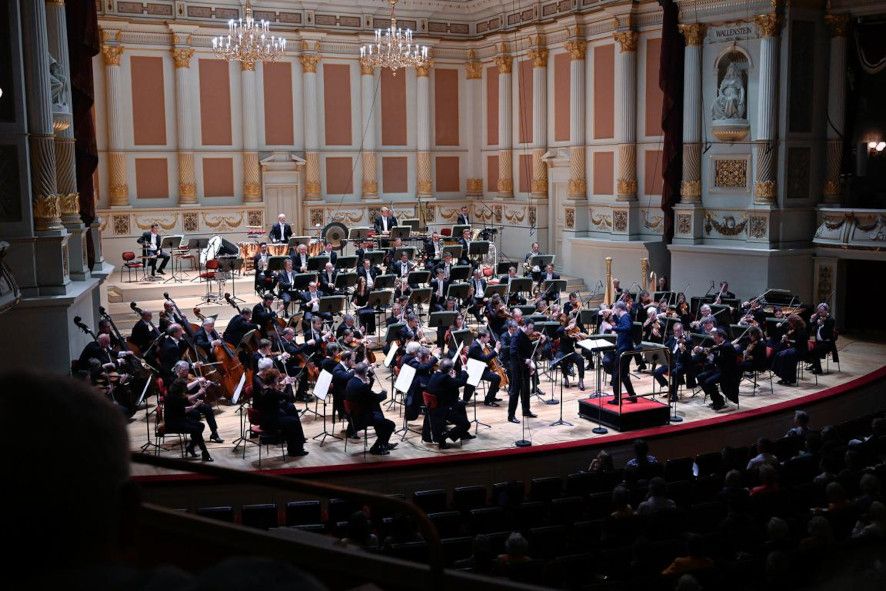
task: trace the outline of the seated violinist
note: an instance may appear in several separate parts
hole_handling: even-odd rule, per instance
[[[368,426],[373,426],[377,439],[368,452],[374,455],[388,455],[397,445],[388,442],[395,428],[395,423],[385,417],[380,405],[387,397],[384,392],[373,392],[374,374],[366,363],[361,363],[354,366],[353,375],[346,385],[346,399],[350,407],[350,416],[354,431],[364,429]]]
[[[476,437],[470,434],[470,422],[467,417],[465,403],[459,399],[458,394],[459,389],[466,384],[467,373],[463,372],[459,374],[454,370],[452,359],[443,359],[439,365],[439,370],[432,375],[426,386],[426,391],[436,398],[437,405],[435,409],[429,411],[430,430],[435,436],[436,441],[441,449],[445,449],[447,437],[453,441],[472,439]],[[446,430],[447,423],[453,425],[452,429]]]
[[[255,406],[259,414],[259,423],[263,430],[272,432],[276,430],[282,432],[283,437],[287,443],[287,454],[291,457],[299,457],[309,454],[304,448],[306,440],[299,417],[299,412],[287,398],[285,391],[287,385],[291,384],[291,378],[282,376],[276,367],[263,371],[262,378],[265,386],[261,394],[256,397]]]
[[[477,360],[487,364],[487,368],[483,370],[482,380],[490,382],[484,400],[484,406],[497,407],[502,400],[496,397],[502,381],[500,375],[492,371],[488,366],[498,355],[500,348],[500,344],[492,345],[489,331],[481,328],[477,337],[471,344],[467,353],[468,358]],[[465,385],[464,392],[464,402],[469,401],[474,394],[475,388],[470,385]]]
[[[559,339],[559,348],[555,357],[555,361],[561,360],[561,369],[565,387],[570,387],[569,379],[573,367],[577,368],[579,390],[585,391],[584,377],[585,371],[584,360],[576,349],[576,344],[580,339],[588,337],[582,333],[575,318],[571,320],[565,320],[569,324],[562,325],[558,328],[553,339]]]
[[[294,271],[292,259],[286,259],[284,262],[284,268],[276,275],[276,282],[278,286],[279,296],[281,298],[284,310],[284,316],[288,317],[289,313],[289,307],[292,300],[298,298],[298,292],[294,286],[296,272]]]
[[[175,379],[167,390],[167,397],[186,399],[186,406],[184,416],[185,422],[170,424],[169,405],[169,400],[166,401],[167,409],[166,422],[167,428],[172,428],[174,433],[176,426],[186,427],[188,433],[192,435],[192,439],[189,449],[190,454],[195,458],[194,445],[202,441],[202,433],[196,442],[192,434],[197,424],[200,428],[200,434],[203,430],[203,425],[199,423],[201,415],[210,429],[210,435],[209,440],[216,443],[224,443],[223,439],[219,436],[217,424],[212,406],[204,401],[205,391],[210,384],[204,377],[196,377],[192,379],[189,375],[190,364],[183,360],[176,363],[174,369]],[[204,447],[200,446],[204,453],[208,455]],[[178,401],[172,404],[180,404]]]
[[[194,341],[197,348],[207,357],[213,357],[213,349],[218,346],[222,345],[221,337],[215,329],[215,319],[208,317],[203,320],[200,330],[195,332]]]
[[[695,384],[695,379],[692,362],[691,343],[684,331],[683,325],[678,322],[673,325],[673,335],[666,340],[664,344],[671,352],[670,363],[659,366],[653,372],[654,379],[663,387],[669,386],[669,401],[676,401],[679,383],[685,378],[688,387],[692,388]],[[670,384],[665,377],[666,373],[670,375]]]
[[[357,339],[361,339],[364,337],[357,327],[355,317],[351,314],[345,314],[342,321],[336,329],[336,338],[341,338],[345,330],[349,330],[353,333],[353,337]]]
[[[204,404],[199,400],[203,390],[188,396],[187,389],[188,383],[179,377],[169,389],[164,399],[164,424],[167,433],[181,433],[189,435],[190,441],[186,449],[187,454],[196,458],[195,446],[199,446],[202,452],[201,459],[205,462],[212,462],[213,460],[208,451],[202,433],[206,426],[194,416],[199,406]],[[188,363],[181,361],[184,367],[183,372],[187,374]]]
[[[837,333],[835,329],[835,321],[829,312],[829,307],[827,303],[820,303],[817,307],[815,313],[810,317],[809,326],[810,331],[815,331],[809,336],[814,337],[814,348],[810,355],[810,364],[808,368],[814,374],[822,374],[821,360],[830,352],[835,363],[839,363],[839,357],[836,345]]]
[[[412,421],[418,418],[423,403],[422,395],[439,360],[428,348],[422,346],[417,342],[413,341],[406,344],[406,354],[403,358],[403,366],[409,365],[415,369],[415,376],[406,394],[404,416],[407,421]]]
[[[769,362],[767,355],[765,342],[762,331],[758,327],[754,326],[747,329],[746,342],[741,350],[743,357],[741,368],[743,372],[763,371],[769,368]]]
[[[295,330],[289,326],[281,332],[281,344],[282,351],[286,356],[284,359],[281,354],[281,359],[286,375],[299,377],[304,368],[304,363],[298,355],[305,353],[309,345],[300,345],[295,342]],[[307,400],[307,396],[302,393],[301,398],[298,393],[296,398]]]

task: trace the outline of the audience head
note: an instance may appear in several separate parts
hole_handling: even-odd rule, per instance
[[[512,532],[505,542],[505,553],[512,557],[524,557],[528,555],[529,545],[527,540],[518,532]]]

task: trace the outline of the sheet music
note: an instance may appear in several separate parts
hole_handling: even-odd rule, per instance
[[[394,385],[394,388],[404,394],[408,391],[416,375],[416,369],[413,367],[405,364],[401,367],[400,372]]]
[[[233,395],[231,403],[233,404],[237,404],[242,393],[245,384],[246,378],[246,373],[244,372],[241,376],[237,386]]]
[[[600,350],[615,348],[615,344],[605,339],[595,339],[589,338],[580,341],[576,344],[580,347],[588,351],[593,352]]]
[[[468,378],[467,383],[472,386],[477,387],[482,378],[483,373],[487,367],[486,363],[476,359],[469,358],[467,362],[467,368]]]
[[[313,392],[314,396],[320,400],[325,402],[328,395],[329,388],[331,384],[333,376],[331,373],[324,369],[320,373],[317,379]]]
[[[386,368],[390,368],[394,360],[397,351],[397,347],[392,344],[384,360],[383,364]]]

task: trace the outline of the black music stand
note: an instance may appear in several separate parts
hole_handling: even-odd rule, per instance
[[[374,284],[374,289],[393,289],[398,275],[392,274],[384,274],[376,277]]]
[[[594,333],[598,324],[599,314],[599,308],[592,308],[590,309],[582,309],[578,315],[578,324],[586,327],[590,325],[595,327]]]
[[[469,329],[464,329],[456,331],[452,331],[452,337],[455,342],[461,345],[467,350],[473,342],[475,338],[473,332]]]
[[[508,284],[496,284],[494,285],[487,285],[484,294],[484,298],[488,299],[497,294],[505,301],[508,291]]]
[[[342,272],[337,275],[335,281],[335,286],[336,290],[341,290],[343,291],[355,286],[358,278],[356,272]]]
[[[386,290],[376,290],[370,292],[367,297],[367,306],[375,309],[375,315],[384,314],[386,309],[390,306],[393,298],[393,292]],[[379,336],[380,324],[376,318],[376,336]]]
[[[551,400],[544,401],[549,405],[554,404],[559,404],[560,410],[559,419],[551,423],[550,426],[573,426],[573,424],[568,422],[563,419],[563,380],[565,373],[563,366],[565,361],[574,357],[579,357],[578,363],[584,363],[583,358],[574,351],[550,363],[548,370],[554,372],[553,376],[556,376],[556,371],[560,371],[559,387],[560,393],[559,402],[553,399],[553,393],[556,384],[552,384],[551,394],[552,396]]]
[[[303,244],[306,246],[310,246],[311,236],[293,236],[289,238],[288,245],[291,250],[295,250],[299,245]]]
[[[545,280],[542,285],[542,290],[545,295],[545,299],[553,299],[559,302],[561,297],[561,292],[566,290],[567,281],[562,279],[558,279],[556,280]]]
[[[399,238],[404,239],[409,237],[412,228],[409,226],[398,225],[391,228],[390,233],[390,239],[394,239]]]
[[[447,297],[452,298],[457,298],[460,302],[464,302],[468,296],[468,292],[471,287],[469,283],[450,283],[447,290]]]
[[[515,267],[513,268],[518,269],[518,263],[509,261],[499,261],[496,266],[495,274],[498,276],[507,275],[509,271],[510,267]]]
[[[463,231],[466,229],[470,230],[472,226],[468,225],[461,225],[457,224],[452,226],[452,238],[457,240],[462,237]]]
[[[350,256],[338,256],[334,265],[336,270],[355,269],[358,263],[357,256],[353,255],[354,256],[348,255]]]
[[[428,284],[431,278],[431,272],[426,270],[422,271],[413,271],[408,274],[408,283],[411,285]]]
[[[336,295],[334,296],[330,296],[320,297],[318,303],[318,313],[321,314],[328,313],[334,316],[337,315],[341,315],[345,307],[346,297],[342,295]]]
[[[509,290],[509,294],[525,292],[530,292],[532,288],[532,281],[530,278],[520,277],[510,279],[508,284]]]
[[[469,265],[454,265],[450,267],[450,272],[449,281],[466,281],[471,275],[472,271],[472,267]]]
[[[548,264],[552,264],[555,259],[555,255],[549,254],[540,255],[535,255],[531,257],[529,262],[532,267],[538,267],[543,271]]]
[[[400,221],[400,227],[409,227],[412,232],[418,232],[421,226],[421,221],[417,218],[405,218]]]
[[[306,290],[311,282],[315,282],[319,279],[317,273],[312,273],[297,273],[293,275],[293,290]]]
[[[443,245],[442,256],[445,257],[446,253],[450,253],[453,260],[458,260],[461,258],[462,250],[462,246],[459,244],[454,244],[450,245]]]
[[[419,306],[419,317],[423,316],[422,309],[423,305],[429,304],[433,290],[428,286],[427,288],[416,288],[411,291],[408,303],[410,304]]]
[[[429,328],[439,328],[443,327],[448,328],[454,324],[455,319],[460,313],[456,311],[440,311],[436,312],[431,312],[429,316],[428,325]]]
[[[189,238],[187,246],[189,250],[196,251],[195,256],[196,265],[197,269],[197,273],[195,277],[190,280],[193,281],[200,281],[203,268],[200,259],[200,252],[208,247],[209,238]]]
[[[364,252],[364,259],[369,259],[371,266],[378,266],[382,264],[384,260],[386,253],[384,250],[372,250]]]
[[[404,251],[407,255],[407,259],[411,261],[415,256],[416,248],[411,246],[404,246],[395,250],[394,257],[393,261],[399,261],[401,258]]]
[[[219,257],[218,260],[219,266],[216,273],[229,273],[231,278],[232,286],[231,294],[233,302],[244,302],[246,301],[236,296],[236,282],[234,276],[234,271],[241,271],[244,261],[242,258],[236,257]],[[220,294],[222,289],[222,284],[224,280],[220,278],[219,282]]]
[[[490,241],[481,241],[471,241],[469,244],[469,250],[468,255],[473,257],[474,256],[482,257],[489,253],[490,245]]]
[[[171,276],[162,282],[165,284],[171,281],[176,282],[180,282],[183,280],[176,275],[176,266],[178,259],[178,252],[184,240],[184,235],[171,235],[162,238],[160,249],[162,251],[169,252],[171,259]]]
[[[308,258],[307,269],[309,271],[315,271],[322,272],[326,265],[329,261],[330,257],[326,255],[319,255]]]
[[[354,242],[363,242],[370,238],[372,233],[374,233],[374,229],[369,227],[356,227],[348,229],[348,241],[353,243]]]

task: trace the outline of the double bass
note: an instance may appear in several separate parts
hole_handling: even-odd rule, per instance
[[[224,396],[229,399],[235,398],[250,378],[231,345],[220,338],[220,344],[213,347],[213,352],[219,377],[219,383],[224,391]],[[206,320],[199,308],[195,307],[192,312],[202,321]],[[207,391],[207,401],[211,394]]]
[[[493,357],[487,364],[490,370],[491,371],[499,376],[500,380],[500,388],[507,388],[509,384],[509,380],[508,375],[504,368],[499,361],[497,357]],[[487,356],[490,352],[490,348],[487,344],[483,344],[483,354]]]

